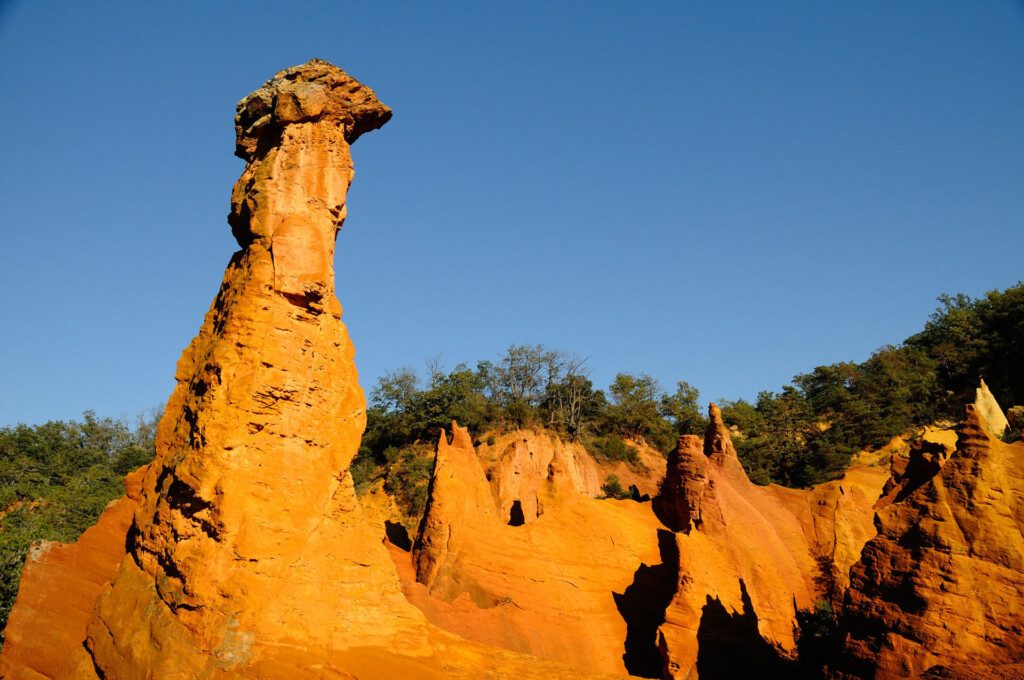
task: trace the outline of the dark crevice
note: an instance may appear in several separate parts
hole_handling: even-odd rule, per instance
[[[629,486],[629,499],[641,503],[650,502],[651,498],[648,494],[642,494],[636,484]]]
[[[323,296],[320,291],[310,290],[303,293],[297,293],[278,291],[289,303],[295,306],[307,311],[315,316],[320,314],[323,310],[320,305]]]
[[[200,517],[200,513],[210,514],[213,509],[212,503],[199,496],[196,491],[179,479],[175,479],[170,485],[166,493],[168,505],[194,524],[214,540],[218,540],[220,536],[220,528],[208,517]]]
[[[525,517],[520,500],[514,500],[510,510],[508,525],[516,527],[525,525]]]
[[[99,680],[106,680],[107,676],[104,670],[99,665],[94,655],[85,641],[83,641],[82,644],[86,654],[89,658],[92,664],[94,672]]]
[[[393,545],[408,553],[412,548],[412,541],[405,526],[400,523],[387,520],[384,523],[386,539]]]

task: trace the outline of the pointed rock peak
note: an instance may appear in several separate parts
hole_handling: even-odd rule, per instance
[[[725,472],[738,483],[745,484],[751,484],[739,459],[735,448],[732,442],[729,429],[724,423],[719,407],[712,402],[709,406],[709,423],[704,440],[704,452],[708,459]]]
[[[474,446],[468,428],[459,426],[454,419],[451,424],[452,435],[451,446],[454,447],[467,449],[473,452]]]
[[[379,128],[391,118],[392,110],[378,100],[373,90],[357,81],[342,70],[323,60],[313,59],[306,63],[283,70],[238,103],[236,119],[236,155],[247,160],[259,149],[279,137],[284,127],[290,124],[311,121],[329,121],[344,131],[345,140],[351,144],[363,133]]]
[[[731,458],[737,458],[736,451],[732,443],[729,431],[722,418],[720,408],[712,402],[709,406],[709,422],[704,441],[704,452],[708,457]]]
[[[988,431],[997,436],[1001,436],[1009,426],[1008,420],[994,396],[982,378],[976,392],[976,397],[973,408],[981,414],[988,427]]]
[[[971,444],[980,444],[985,445],[990,438],[996,436],[983,411],[977,404],[968,404],[965,408],[965,418],[956,426],[957,438],[956,452],[954,455],[962,456],[964,452],[972,449]]]

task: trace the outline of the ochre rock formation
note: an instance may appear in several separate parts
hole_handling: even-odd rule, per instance
[[[595,465],[569,453],[574,446],[538,433],[518,433],[475,450],[468,432],[454,424],[452,440],[440,437],[426,513],[412,555],[392,549],[410,599],[438,626],[473,640],[572,664],[583,671],[621,674],[660,663],[655,645],[655,630],[670,593],[675,569],[662,569],[669,585],[659,600],[657,589],[666,579],[652,579],[646,574],[663,563],[664,540],[659,545],[659,524],[648,504],[591,498],[579,472]],[[526,498],[527,521],[517,521],[510,504]],[[515,487],[504,475],[520,476]],[[494,451],[507,457],[493,460]],[[484,467],[492,472],[489,484]],[[522,495],[508,496],[509,488]]]
[[[836,581],[836,588],[843,587],[842,576],[873,534],[871,507],[887,476],[882,468],[854,465],[845,478],[804,491],[774,486],[759,487],[748,481],[717,407],[711,404],[709,427],[702,446],[695,436],[683,436],[669,460],[663,491],[653,504],[663,521],[674,530],[678,557],[678,585],[658,633],[665,662],[664,674],[671,678],[740,677],[752,671],[764,676],[785,672],[785,664],[795,653],[794,629],[797,609],[809,609],[818,598],[834,597],[823,584]]]
[[[370,90],[328,63],[317,60],[283,71],[238,105],[237,152],[247,165],[232,194],[231,227],[242,249],[231,258],[220,290],[199,333],[181,357],[176,374],[177,385],[158,428],[156,459],[146,469],[139,492],[112,507],[101,523],[74,546],[31,564],[24,597],[12,615],[14,639],[54,628],[52,652],[30,668],[28,641],[5,650],[6,677],[103,678],[111,680],[221,678],[476,678],[484,671],[497,678],[578,678],[582,673],[573,667],[470,643],[432,627],[405,598],[378,529],[363,518],[348,470],[365,426],[365,403],[334,287],[333,256],[335,237],[346,214],[345,196],[353,174],[348,144],[387,121],[391,113]],[[96,562],[94,572],[66,579],[79,596],[74,620],[59,622],[70,607],[59,606],[41,584],[69,569],[59,555]],[[23,626],[34,600],[47,608]],[[65,658],[60,649],[73,646],[81,652]],[[90,589],[101,591],[90,608]],[[125,509],[134,514],[126,529]]]
[[[702,518],[703,500],[708,487],[707,480],[707,471],[708,463],[702,440],[695,435],[684,435],[679,438],[677,447],[670,457],[661,493],[653,499],[653,505],[656,512],[665,525],[674,531],[689,534],[692,528],[701,526]]]
[[[479,464],[468,430],[453,422],[451,444],[442,431],[438,444],[431,484],[429,504],[416,545],[415,558],[417,580],[430,588],[437,580],[438,572],[459,561],[459,551],[473,546],[472,538],[459,535],[477,521],[497,524],[497,511],[483,470]]]
[[[598,472],[603,484],[608,477],[614,475],[626,491],[635,488],[635,493],[644,498],[653,498],[658,494],[666,472],[667,464],[665,455],[653,448],[643,440],[632,440],[627,439],[626,444],[634,448],[637,453],[637,464],[625,461],[619,461],[597,462]]]
[[[982,378],[976,392],[974,407],[979,413],[992,434],[998,437],[1002,435],[1009,426],[1008,420],[994,396]]]
[[[234,255],[202,329],[182,356],[175,375],[177,383],[157,432],[157,457],[147,473],[129,540],[131,550],[89,624],[87,644],[100,670],[108,677],[198,675],[270,662],[293,649],[328,649],[372,641],[418,623],[391,577],[386,555],[362,522],[348,469],[365,425],[365,403],[352,360],[354,354],[334,291],[333,257],[335,238],[345,216],[345,196],[353,174],[348,144],[387,121],[391,113],[370,90],[331,65],[316,61],[282,72],[238,105],[236,153],[248,163],[233,192],[230,223],[242,250]],[[423,642],[411,632],[404,637],[412,649]]]
[[[426,513],[412,547],[382,529],[396,507],[381,493],[370,493],[364,513],[348,470],[365,427],[365,401],[334,287],[333,254],[353,173],[349,144],[384,124],[392,115],[371,90],[324,61],[315,60],[280,73],[238,105],[235,151],[247,164],[232,193],[231,227],[239,245],[201,329],[178,363],[174,391],[158,428],[156,460],[126,479],[126,491],[74,545],[38,544],[28,560],[0,660],[3,678],[167,679],[218,678],[502,679],[529,680],[663,675],[670,678],[776,676],[791,668],[797,612],[848,588],[843,611],[845,653],[834,673],[865,677],[1021,677],[1024,673],[1024,503],[1024,445],[1001,442],[1007,421],[983,382],[954,443],[940,430],[927,430],[855,462],[843,479],[805,490],[751,484],[715,405],[705,437],[683,436],[668,462],[639,443],[641,466],[595,462],[583,447],[542,432],[496,434],[477,450],[465,428],[439,438]],[[642,493],[658,492],[652,503],[601,499],[601,484],[610,473]],[[877,464],[891,455],[891,474]]]
[[[553,432],[542,430],[516,430],[508,433],[492,432],[484,436],[477,453],[483,465],[495,497],[499,514],[508,519],[517,500],[525,523],[533,522],[545,510],[538,502],[538,493],[547,482],[550,466],[564,473],[564,479],[581,495],[596,497],[602,494],[602,486],[609,475],[615,475],[625,490],[635,485],[638,494],[652,496],[656,494],[665,472],[665,457],[641,441],[627,441],[637,452],[638,464],[630,464],[623,461],[596,461],[579,442],[566,441]]]
[[[563,480],[579,493],[589,496],[599,495],[602,480],[595,462],[582,448],[540,431],[519,430],[506,435],[492,435],[494,444],[482,444],[479,456],[487,465],[486,475],[493,488],[498,512],[502,517],[509,518],[516,505],[524,523],[533,522],[545,511],[539,498],[552,470],[557,468]]]
[[[994,435],[979,407],[972,404],[959,428],[955,452],[923,446],[914,447],[903,471],[897,474],[877,512],[878,533],[864,548],[861,558],[853,567],[843,610],[846,657],[840,673],[869,678],[958,677],[1024,677],[1024,535],[1024,443],[1006,444]]]

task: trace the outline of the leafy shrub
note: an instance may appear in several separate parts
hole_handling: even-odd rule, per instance
[[[631,492],[623,488],[617,476],[613,474],[606,476],[605,482],[601,487],[604,497],[615,499],[628,499],[632,498]]]
[[[394,497],[395,501],[404,516],[414,518],[420,518],[425,513],[430,478],[433,470],[434,456],[432,447],[420,443],[400,450],[389,451],[392,461],[386,469],[384,479],[384,490]]]

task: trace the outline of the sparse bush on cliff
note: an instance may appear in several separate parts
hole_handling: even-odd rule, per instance
[[[479,361],[475,370],[462,363],[445,373],[434,362],[425,386],[414,370],[407,368],[382,376],[370,393],[366,433],[352,470],[357,485],[363,484],[387,463],[384,452],[391,448],[402,448],[417,442],[434,442],[441,428],[447,428],[453,419],[476,433],[543,427],[558,433],[569,440],[591,441],[595,437],[606,440],[598,443],[600,450],[612,445],[609,438],[628,438],[643,439],[663,452],[671,448],[678,434],[702,430],[706,423],[698,404],[699,393],[685,382],[679,382],[675,394],[665,394],[651,376],[619,374],[609,390],[613,400],[609,402],[603,391],[594,389],[583,359],[559,350],[549,350],[540,345],[513,345],[496,361]],[[608,449],[607,455],[627,461],[628,451]]]
[[[605,498],[620,499],[620,500],[633,498],[631,492],[623,488],[617,476],[615,475],[608,475],[604,483],[601,488]]]
[[[40,540],[72,542],[96,520],[108,503],[124,493],[123,478],[125,473],[153,459],[156,420],[161,409],[156,409],[132,425],[124,421],[100,418],[87,411],[81,421],[51,422],[36,426],[20,425],[0,429],[0,631],[4,628],[8,614],[16,596],[25,557],[31,544]]]
[[[646,373],[638,376],[627,373],[619,373],[609,387],[611,402],[603,414],[602,431],[624,437],[644,439],[657,449],[666,453],[672,446],[676,438],[672,424],[663,416],[662,405],[665,395],[657,381]]]
[[[839,362],[798,375],[778,392],[762,391],[754,404],[741,400],[722,403],[725,422],[738,428],[735,445],[752,481],[804,487],[842,476],[853,454],[865,447],[879,446],[909,429],[941,418],[958,419],[964,403],[970,402],[979,376],[984,376],[1001,402],[1008,407],[1024,389],[1024,284],[1002,292],[994,291],[977,301],[965,296],[945,296],[923,330],[897,346],[882,347],[863,363]],[[680,434],[701,434],[706,425],[697,390],[682,380],[670,395],[648,374],[618,373],[606,392],[594,388],[581,358],[539,345],[513,345],[496,361],[479,361],[475,370],[462,363],[446,374],[435,365],[425,387],[409,368],[383,377],[371,393],[367,432],[353,475],[365,479],[386,462],[382,454],[388,447],[404,447],[417,441],[432,442],[453,418],[476,433],[525,427],[546,427],[571,440],[582,440],[596,457],[606,460],[628,460],[623,438],[640,439],[666,453]]]

